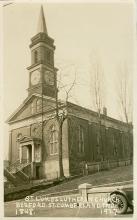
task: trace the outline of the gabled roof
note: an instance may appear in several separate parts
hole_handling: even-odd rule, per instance
[[[34,97],[38,97],[42,98],[42,97],[46,100],[50,100],[51,102],[55,102],[55,99],[50,97],[44,96],[46,95],[42,95],[35,93],[33,94],[32,95],[27,97],[23,102],[13,113],[14,114],[10,114],[12,115],[5,121],[8,123],[11,121],[12,121],[13,118],[24,108],[27,103],[31,101]]]
[[[96,118],[98,117],[98,113],[97,112],[92,110],[76,104],[69,102],[67,102],[67,105],[69,108],[70,109],[78,110],[79,112],[83,112],[88,114],[91,115],[95,116]],[[105,119],[106,121],[110,121],[116,124],[120,124],[125,126],[129,126],[130,125],[125,122],[119,120],[115,118],[113,118],[107,115],[104,115],[102,112],[101,114],[101,119]],[[131,122],[130,124],[131,128],[133,126]],[[76,114],[75,111],[72,113]]]

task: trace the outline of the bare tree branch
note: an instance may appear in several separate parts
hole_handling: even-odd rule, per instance
[[[118,84],[118,101],[120,105],[121,111],[121,115],[126,123],[128,124],[132,119],[132,110],[133,106],[132,99],[132,88],[131,75],[129,71],[129,69],[126,63],[120,65],[118,71],[120,74],[119,73]]]
[[[105,96],[104,92],[105,88],[104,87],[104,72],[103,68],[101,64],[97,58],[96,59],[91,61],[94,63],[91,63],[91,70],[90,68],[91,74],[91,93],[93,102],[93,106],[94,106],[96,111],[98,112],[98,113],[100,117],[101,111],[103,107]]]
[[[97,148],[98,156],[98,160],[100,161],[104,160],[103,148],[102,131],[101,113],[101,111],[103,108],[103,107],[105,100],[105,94],[104,77],[104,72],[103,68],[101,64],[101,62],[97,57],[93,57],[95,58],[91,60],[91,67],[90,72],[91,70],[91,88],[92,100],[94,100],[94,104],[93,102],[94,107],[98,114],[98,132],[97,130],[98,142],[96,148]]]
[[[75,72],[75,76],[72,84],[68,90],[67,92],[66,90],[66,102],[68,102],[69,94],[75,85],[76,83],[76,70]]]

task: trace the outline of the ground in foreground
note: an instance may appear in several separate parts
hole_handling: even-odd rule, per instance
[[[41,198],[45,195],[52,193],[66,191],[70,190],[77,189],[79,185],[86,182],[91,184],[95,186],[102,184],[118,182],[128,181],[133,179],[133,173],[132,166],[127,166],[125,167],[120,167],[107,171],[105,171],[90,175],[71,180],[71,181],[63,183],[45,190],[42,190],[33,194],[33,201],[24,199],[15,201],[7,202],[5,204],[5,217],[22,216],[30,217],[34,216],[45,217],[111,217],[118,216],[111,210],[106,207],[102,207],[102,202],[107,194],[100,195],[102,194],[95,195],[98,202],[96,207],[93,206],[89,207],[82,207],[84,206],[78,207],[77,204],[77,199],[80,195],[76,194],[64,195],[56,197],[56,202],[55,202],[55,195],[51,201],[51,197],[46,200],[42,201]],[[118,217],[130,217],[133,215],[129,209],[127,214]],[[100,199],[102,195],[102,199],[100,202]],[[38,199],[36,202],[36,197]],[[66,206],[61,206],[64,205]]]

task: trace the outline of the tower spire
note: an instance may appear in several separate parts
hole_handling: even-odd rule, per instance
[[[43,6],[41,5],[40,13],[38,22],[37,33],[42,33],[40,32],[48,34],[46,25],[44,13]]]

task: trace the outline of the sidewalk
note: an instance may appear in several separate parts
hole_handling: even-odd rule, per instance
[[[124,187],[122,186],[126,187],[131,186],[129,187],[133,186],[133,180],[128,180],[130,181],[115,182],[107,184],[100,185],[94,186],[93,187],[91,190],[94,192],[108,192],[108,190],[113,191],[115,188]],[[51,193],[45,193],[45,190],[42,190],[33,194],[34,196],[37,195],[42,194],[42,193],[49,197],[54,196],[62,196],[66,195],[65,196],[73,194],[79,194],[79,192],[78,188],[74,188],[76,189],[62,191]]]

